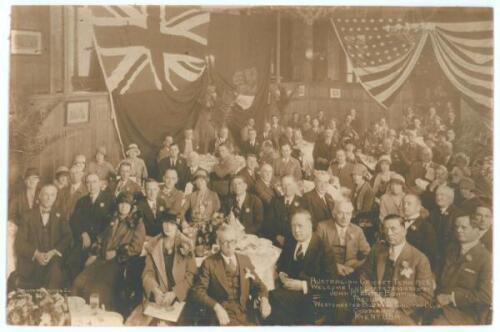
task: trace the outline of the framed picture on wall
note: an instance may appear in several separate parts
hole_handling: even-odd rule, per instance
[[[38,55],[42,54],[42,36],[41,32],[36,31],[18,30],[11,30],[11,54],[28,55]]]
[[[65,123],[67,125],[73,125],[77,124],[88,123],[90,119],[90,100],[85,100],[83,101],[70,101],[66,102]]]

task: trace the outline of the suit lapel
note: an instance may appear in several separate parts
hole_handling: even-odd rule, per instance
[[[240,276],[240,303],[242,307],[245,307],[246,303],[246,299],[248,298],[249,290],[249,281],[245,276],[245,270],[246,266],[243,265],[242,260],[240,255],[236,254],[237,262],[238,260],[238,265]]]
[[[231,293],[230,292],[229,285],[228,287],[225,272],[224,261],[221,254],[217,254],[217,255],[215,271],[215,275],[221,286],[223,287],[227,294]]]
[[[383,278],[385,270],[385,266],[388,256],[389,256],[388,249],[387,245],[384,245],[378,255],[377,264],[376,262],[377,274],[377,282],[381,282]]]
[[[152,257],[160,276],[160,281],[167,290],[168,288],[168,280],[166,275],[164,259],[163,252],[163,240],[159,239],[153,249],[151,253]]]
[[[354,236],[353,233],[353,229],[352,224],[349,224],[347,228],[345,236],[346,236],[345,240],[345,244],[346,248],[345,257],[351,257],[351,253],[353,250],[353,240]]]

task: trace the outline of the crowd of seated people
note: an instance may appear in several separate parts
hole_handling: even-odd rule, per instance
[[[401,126],[391,128],[385,118],[370,124],[366,132],[361,132],[358,112],[351,110],[344,119],[328,118],[322,110],[316,116],[293,114],[288,124],[276,114],[259,130],[252,118],[235,136],[223,125],[202,152],[192,129],[187,129],[179,140],[167,135],[157,156],[154,170],[148,168],[140,155],[140,147],[132,143],[116,167],[106,160],[106,147],[98,147],[94,160],[87,164],[86,156],[77,154],[72,165],[59,167],[51,181],[42,181],[37,168],[27,168],[23,178],[23,187],[9,195],[9,220],[16,228],[14,243],[15,270],[9,276],[8,289],[33,288],[64,289],[87,300],[96,292],[105,308],[122,313],[128,325],[158,325],[160,320],[142,314],[147,302],[168,306],[177,301],[187,302],[177,325],[207,324],[212,325],[337,325],[341,324],[446,325],[486,324],[491,321],[492,287],[492,224],[491,155],[473,154],[460,146],[460,130],[452,107],[441,109],[431,106],[420,116],[410,108]],[[205,257],[200,267],[196,265],[193,241],[185,231],[196,225],[207,225],[218,212],[237,220],[246,233],[269,239],[282,251],[276,263],[275,289],[267,289],[249,258],[236,250],[239,233],[234,225],[223,224],[215,231],[219,250]],[[208,170],[201,161],[208,153],[218,161]]]

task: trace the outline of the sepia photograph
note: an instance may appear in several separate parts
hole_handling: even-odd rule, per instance
[[[8,142],[5,187],[4,251],[6,256],[4,322],[11,327],[26,326],[157,326],[362,326],[491,326],[493,322],[493,144],[494,8],[490,6],[379,6],[347,5],[232,5],[106,4],[95,5],[55,4],[9,4],[8,42],[6,78]]]

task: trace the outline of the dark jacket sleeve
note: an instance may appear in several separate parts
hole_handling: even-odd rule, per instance
[[[455,294],[455,300],[458,308],[465,308],[473,306],[481,305],[485,305],[490,306],[492,302],[492,271],[491,256],[487,255],[484,259],[483,263],[480,269],[477,283],[477,287],[472,288],[468,289],[462,287],[458,287],[453,290]]]
[[[258,234],[261,228],[264,217],[263,212],[263,205],[261,201],[257,196],[253,196],[253,203],[254,223],[251,232],[253,234]]]
[[[217,303],[215,299],[208,295],[208,288],[210,284],[210,279],[212,278],[211,271],[211,260],[208,258],[203,261],[200,270],[198,279],[193,289],[193,295],[194,299],[202,305],[212,309]]]
[[[60,232],[60,236],[61,236],[59,240],[55,245],[54,249],[55,249],[64,256],[67,252],[70,246],[72,240],[72,236],[68,221],[63,219],[62,218],[59,222]]]
[[[15,250],[18,257],[28,259],[32,258],[37,248],[37,246],[32,237],[32,231],[31,226],[29,222],[25,221],[19,227],[16,235],[15,244]]]

